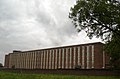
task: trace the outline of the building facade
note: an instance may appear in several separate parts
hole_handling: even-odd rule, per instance
[[[43,49],[27,51],[13,51],[13,53],[9,53],[9,54],[5,56],[5,66],[6,68],[10,68],[27,69],[73,69],[77,68],[86,69],[101,69],[106,68],[106,64],[110,63],[109,62],[109,57],[103,50],[103,44],[99,42],[94,42],[96,43],[91,43],[85,44],[75,45],[59,47]]]

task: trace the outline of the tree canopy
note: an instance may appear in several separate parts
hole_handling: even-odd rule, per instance
[[[119,61],[120,63],[120,49],[119,47],[120,43],[120,38],[119,40],[120,36],[120,2],[117,0],[77,0],[76,3],[71,9],[69,14],[69,18],[72,19],[73,24],[74,24],[78,31],[79,33],[82,29],[83,30],[87,33],[87,36],[91,38],[94,36],[99,37],[104,41],[105,41],[106,45],[105,46],[107,52],[109,52],[110,56],[111,56],[113,61]]]
[[[0,68],[3,67],[2,63],[0,63]]]

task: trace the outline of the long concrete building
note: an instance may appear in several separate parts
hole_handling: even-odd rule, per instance
[[[9,53],[8,55],[5,55],[5,68],[10,68],[27,69],[73,69],[77,68],[86,69],[102,69],[106,68],[106,64],[109,64],[110,57],[103,51],[103,43],[99,42],[94,42],[96,43],[91,43],[75,45],[68,46],[58,47],[43,49],[34,50],[26,51],[13,51],[13,53]]]

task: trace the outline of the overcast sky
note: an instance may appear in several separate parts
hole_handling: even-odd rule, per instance
[[[89,39],[84,32],[77,33],[77,32],[73,25],[68,17],[69,12],[71,5],[72,7],[75,3],[75,0],[0,0],[0,62],[4,63],[4,58],[5,54],[7,54],[13,51],[14,50],[28,50],[44,48],[51,47],[67,45],[80,44],[94,42],[98,42],[101,40],[99,39],[94,38],[91,40]]]

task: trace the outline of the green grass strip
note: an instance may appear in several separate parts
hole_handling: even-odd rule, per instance
[[[63,75],[49,74],[26,74],[20,73],[22,74],[18,73],[14,73],[4,72],[0,72],[0,79],[120,79],[120,76],[83,76],[69,75]]]

